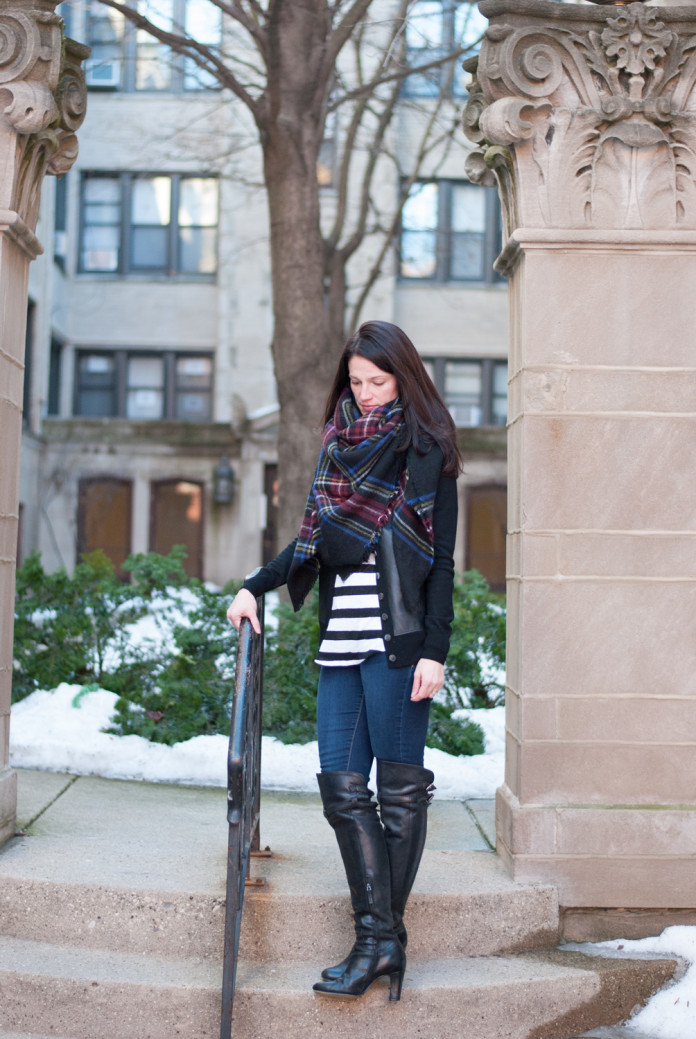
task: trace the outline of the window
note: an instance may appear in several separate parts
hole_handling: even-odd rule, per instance
[[[116,363],[114,355],[88,354],[79,354],[77,361],[77,386],[75,414],[86,417],[108,417],[117,415],[116,376]]]
[[[54,260],[64,272],[67,253],[67,175],[55,177],[54,226]]]
[[[58,416],[60,412],[62,355],[64,344],[57,336],[52,335],[50,345],[49,374],[49,384],[47,406],[47,416]]]
[[[117,574],[123,580],[128,580],[128,574],[121,569],[131,550],[132,481],[108,477],[80,479],[78,493],[78,521],[77,550],[78,560],[85,554],[100,548],[113,563]]]
[[[217,269],[218,181],[212,177],[174,175],[85,173],[82,182],[80,272],[122,275],[145,274],[211,279]]]
[[[501,279],[492,266],[501,246],[501,225],[499,200],[496,190],[463,181],[416,181],[411,188],[402,210],[400,245],[400,277],[404,279],[493,283]]]
[[[262,565],[266,565],[273,560],[278,553],[279,498],[279,486],[278,465],[274,463],[269,463],[264,465],[264,494],[263,501],[265,505],[265,526],[262,533]]]
[[[212,418],[212,388],[213,366],[211,357],[203,354],[179,354],[172,351],[154,353],[118,351],[81,351],[77,353],[76,366],[74,414],[83,417],[123,417],[137,421],[170,419],[194,422],[210,422]]]
[[[480,13],[476,4],[454,0],[416,0],[410,9],[406,24],[406,44],[408,66],[413,67],[425,65],[462,48],[467,52],[450,62],[404,79],[404,96],[421,98],[438,97],[443,90],[449,95],[460,98],[466,95],[465,74],[461,64],[464,58],[475,54],[488,22]]]
[[[189,356],[174,358],[174,418],[183,421],[209,422],[212,414],[212,362],[210,358]]]
[[[90,88],[127,91],[176,92],[217,89],[219,85],[214,76],[199,67],[192,59],[177,55],[151,35],[128,22],[120,12],[103,6],[99,0],[91,0],[88,9],[88,40],[93,52],[86,66],[87,83]],[[222,29],[221,9],[208,0],[138,0],[137,10],[154,25],[166,31],[183,32],[214,50],[220,45]]]
[[[59,3],[56,9],[56,13],[63,19],[65,28],[65,35],[69,38],[72,34],[72,12],[69,0],[65,0],[65,2]]]
[[[317,163],[317,179],[320,189],[335,188],[337,154],[336,153],[336,141],[333,132],[329,135],[327,133],[321,141]]]
[[[504,426],[507,421],[507,362],[491,359],[468,359],[424,358],[424,364],[458,427],[472,427],[486,425]]]
[[[31,428],[31,412],[34,366],[34,347],[36,312],[36,304],[30,299],[27,304],[25,335],[24,366],[22,418],[23,425],[27,428]]]
[[[127,363],[126,417],[133,420],[158,419],[164,417],[164,358],[143,356],[144,357],[129,357]]]

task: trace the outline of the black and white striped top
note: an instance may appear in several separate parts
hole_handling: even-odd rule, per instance
[[[335,667],[359,665],[370,653],[386,651],[382,635],[382,626],[377,589],[377,573],[375,556],[371,555],[367,562],[361,564],[345,578],[336,575],[331,609],[325,636],[321,643],[316,661],[318,665]]]

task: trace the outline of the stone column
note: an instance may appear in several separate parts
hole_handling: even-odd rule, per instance
[[[6,0],[0,8],[0,843],[14,834],[16,810],[16,777],[9,767],[9,738],[11,694],[14,585],[18,508],[18,483],[28,270],[30,262],[43,250],[34,234],[44,174],[64,174],[77,156],[76,132],[85,115],[86,91],[80,64],[90,50],[62,37],[62,20],[55,14],[56,0]]]
[[[465,131],[480,147],[467,164],[471,178],[500,186],[507,236],[498,264],[510,279],[511,314],[509,412],[508,662],[506,779],[497,796],[498,852],[517,879],[555,882],[562,907],[613,907],[659,910],[696,907],[696,219],[696,7],[579,6],[538,0],[484,0],[480,10],[490,19],[465,117]]]

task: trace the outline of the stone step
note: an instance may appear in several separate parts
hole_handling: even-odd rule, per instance
[[[620,1020],[670,977],[676,965],[671,961],[620,961],[557,951],[510,956],[435,960],[409,963],[401,1002],[389,1004],[387,983],[377,982],[361,1000],[326,999],[313,994],[310,987],[317,976],[317,965],[299,962],[267,964],[239,962],[234,1027],[234,1039],[355,1039],[400,1039],[421,1034],[450,1039],[568,1039],[581,1031]],[[212,964],[189,959],[165,960],[120,953],[81,949],[3,937],[0,942],[1,1021],[5,1034],[67,1036],[74,1039],[212,1039],[219,1034],[220,970]]]
[[[558,938],[558,909],[556,889],[547,885],[520,885],[513,882],[493,853],[446,850],[426,851],[405,915],[410,951],[417,959],[490,955],[556,945]],[[352,943],[352,920],[346,880],[337,851],[332,847],[328,855],[302,859],[297,856],[255,861],[252,872],[267,879],[265,888],[246,890],[240,951],[244,958],[256,960],[287,959],[330,960]]]
[[[3,848],[0,857],[0,934],[90,948],[176,958],[183,947],[194,957],[219,961],[223,939],[227,826],[225,791],[181,788],[27,773],[20,776],[27,833]],[[477,813],[485,818],[485,802],[475,806],[436,800],[429,811],[428,843],[406,915],[412,952],[417,958],[484,955],[556,944],[558,919],[555,890],[549,886],[527,887],[512,882],[483,836]],[[290,959],[332,963],[352,941],[347,885],[333,833],[323,818],[318,795],[263,793],[261,815],[262,842],[271,844],[273,858],[252,860],[252,877],[265,880],[265,887],[246,889],[240,954],[245,960]]]
[[[6,936],[163,957],[178,957],[183,947],[192,958],[220,960],[226,911],[223,898],[208,894],[152,891],[26,879],[5,874],[2,878],[0,933]],[[525,886],[513,883],[494,854],[445,850],[426,852],[406,916],[411,951],[417,959],[483,955],[552,946],[557,943],[558,911],[555,889],[547,885]],[[253,960],[304,960],[328,963],[352,943],[352,920],[346,882],[338,856],[332,849],[331,855],[285,855],[253,861],[252,874],[267,881],[262,888],[246,887],[239,956]]]

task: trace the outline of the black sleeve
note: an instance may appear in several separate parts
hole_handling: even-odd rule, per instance
[[[454,550],[456,537],[458,509],[457,480],[441,476],[436,495],[433,516],[433,541],[434,555],[432,567],[426,580],[425,591],[426,610],[425,615],[425,639],[421,652],[422,657],[444,663],[448,654],[453,616]]]
[[[251,592],[256,597],[281,586],[286,583],[293,558],[297,537],[277,556],[268,564],[255,570],[244,580],[243,587]]]

